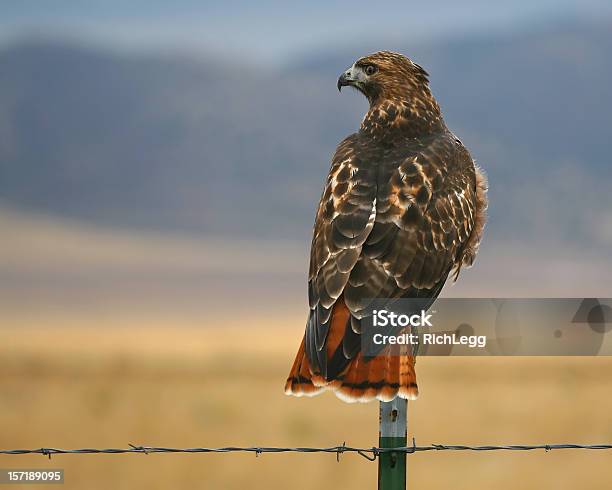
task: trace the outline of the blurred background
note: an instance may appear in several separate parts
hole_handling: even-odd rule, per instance
[[[446,296],[584,297],[612,295],[612,164],[609,150],[612,139],[612,5],[604,0],[373,2],[190,1],[0,1],[0,447],[176,445],[376,445],[376,405],[346,406],[329,394],[309,401],[284,398],[282,387],[303,330],[306,314],[306,274],[313,216],[336,143],[357,128],[368,104],[359,93],[335,89],[337,76],[358,57],[382,49],[400,51],[426,68],[447,122],[489,175],[489,223],[476,265],[442,293]],[[612,436],[611,362],[605,359],[429,359],[418,362],[422,397],[411,405],[411,431],[420,443],[476,443],[609,442]],[[311,455],[228,456],[136,455],[128,456],[2,457],[1,466],[65,466],[68,488],[198,487],[235,488],[375,486],[376,468],[360,458]],[[430,488],[522,487],[609,488],[611,482],[604,454],[531,454],[421,455],[410,457],[412,483]]]

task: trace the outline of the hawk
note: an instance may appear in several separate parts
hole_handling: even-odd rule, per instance
[[[389,401],[396,397],[415,399],[418,395],[414,356],[406,354],[397,356],[384,349],[374,357],[362,356],[360,336],[362,319],[368,314],[368,303],[373,298],[422,298],[428,308],[439,294],[449,275],[456,280],[462,267],[473,265],[486,222],[487,190],[486,178],[462,143],[446,126],[439,107],[429,88],[428,72],[401,54],[383,51],[359,59],[339,77],[337,87],[352,86],[369,100],[369,108],[358,131],[345,139],[337,146],[317,212],[312,242],[308,280],[309,313],[304,336],[285,386],[286,393],[294,396],[313,395],[332,389],[343,401]]]

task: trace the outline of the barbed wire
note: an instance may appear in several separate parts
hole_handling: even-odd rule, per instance
[[[480,446],[433,444],[425,446],[417,446],[414,438],[412,446],[385,448],[380,447],[362,448],[348,446],[344,443],[340,445],[331,447],[226,447],[210,448],[204,447],[182,448],[157,447],[153,446],[140,446],[129,444],[129,448],[89,448],[71,449],[49,448],[0,450],[0,455],[10,455],[41,454],[49,457],[60,454],[117,454],[138,453],[142,454],[165,453],[253,453],[257,456],[266,453],[335,453],[338,461],[342,453],[355,453],[371,461],[375,460],[380,455],[384,453],[396,452],[410,454],[431,451],[522,451],[543,450],[548,451],[564,449],[607,450],[612,449],[612,444],[549,444],[527,445],[488,445]]]

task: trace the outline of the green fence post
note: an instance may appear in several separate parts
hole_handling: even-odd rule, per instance
[[[405,447],[407,443],[407,400],[398,397],[389,402],[380,402],[379,435],[379,447],[383,448],[398,447]],[[378,490],[406,490],[406,452],[386,452],[380,454],[378,462]]]

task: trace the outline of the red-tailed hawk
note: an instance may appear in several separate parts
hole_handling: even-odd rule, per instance
[[[456,279],[462,266],[469,266],[473,263],[483,231],[487,203],[485,178],[460,140],[446,127],[438,105],[430,91],[426,71],[401,54],[384,51],[357,60],[338,80],[338,88],[352,86],[367,96],[370,106],[358,132],[341,141],[332,159],[331,167],[317,213],[311,250],[308,289],[310,309],[305,334],[285,386],[286,393],[298,396],[316,394],[329,388],[345,401],[391,400],[397,396],[413,400],[418,394],[413,356],[390,355],[385,349],[375,357],[365,358],[361,352],[361,319],[368,314],[368,298],[422,298],[431,306],[451,272]]]

